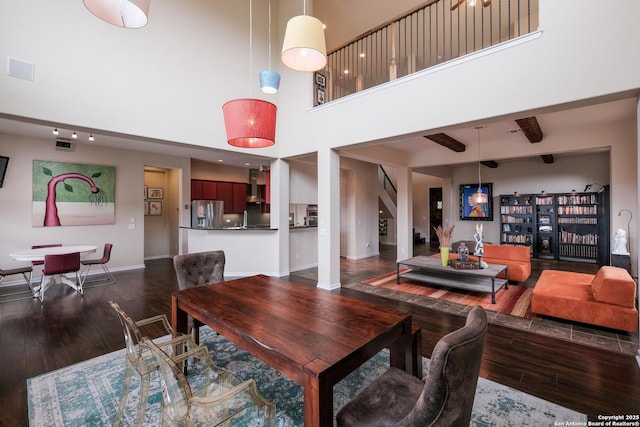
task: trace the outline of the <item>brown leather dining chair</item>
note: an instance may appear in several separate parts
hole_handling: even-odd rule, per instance
[[[194,253],[181,255],[176,255],[173,259],[174,267],[179,287],[182,290],[195,287],[219,283],[224,281],[225,254],[223,250]],[[191,333],[194,341],[199,344],[199,328],[202,324],[189,316],[188,323],[188,333]]]
[[[113,245],[110,243],[105,243],[102,257],[98,259],[94,259],[82,260],[81,264],[86,267],[85,271],[81,275],[81,280],[83,287],[85,283],[95,283],[94,286],[98,284],[103,285],[114,284],[115,280],[113,277],[106,264],[110,261],[111,252]],[[86,281],[88,274],[93,265],[97,265],[101,266],[106,276],[91,280],[88,282]]]
[[[75,285],[74,289],[82,295],[83,294],[82,285],[79,279],[78,273],[80,269],[80,252],[73,252],[75,253],[45,255],[43,271],[41,278],[39,291],[38,295],[42,304],[44,300],[44,294],[53,282],[47,279],[53,279],[52,276],[61,275],[68,273],[75,273]]]
[[[336,419],[337,427],[377,426],[413,427],[418,426],[469,426],[488,326],[486,313],[482,307],[476,305],[467,316],[465,326],[446,335],[439,340],[433,350],[425,382],[397,368],[390,368],[361,391],[338,412]]]

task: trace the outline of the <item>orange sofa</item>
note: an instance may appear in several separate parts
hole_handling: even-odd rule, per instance
[[[522,282],[528,279],[531,273],[531,265],[530,248],[526,246],[500,245],[484,243],[484,255],[483,260],[490,264],[494,264],[507,265],[509,281]],[[457,259],[458,256],[456,252],[460,242],[452,243],[452,249],[450,253],[450,259]],[[467,247],[472,255],[473,254],[475,242],[469,242],[465,241]],[[478,257],[470,255],[470,259],[477,261]],[[497,277],[504,278],[504,273]],[[439,253],[433,257],[441,257]]]
[[[538,314],[621,330],[634,332],[638,330],[638,312],[636,308],[636,284],[626,269],[609,266],[603,266],[595,274],[589,274],[552,270],[543,270],[536,284],[531,297],[531,311]]]

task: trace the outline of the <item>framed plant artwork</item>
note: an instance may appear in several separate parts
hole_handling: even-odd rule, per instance
[[[472,195],[478,190],[479,186],[478,184],[464,184],[460,185],[460,195],[459,218],[460,220],[483,221],[493,221],[493,202],[492,183],[482,183],[480,187],[483,193],[487,195],[487,203],[478,203],[474,202]]]
[[[155,187],[149,187],[148,189],[147,198],[150,199],[163,199],[163,188]]]
[[[162,202],[160,201],[150,201],[148,202],[149,206],[149,215],[154,216],[158,216],[162,215]]]
[[[325,91],[322,89],[318,89],[317,92],[317,105],[320,105],[325,103]]]

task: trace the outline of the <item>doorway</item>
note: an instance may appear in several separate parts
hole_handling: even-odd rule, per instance
[[[443,195],[442,187],[431,187],[429,190],[429,202],[430,212],[429,217],[430,243],[430,247],[437,248],[439,244],[439,241],[435,231],[434,227],[442,226],[443,210],[443,202],[442,193]]]

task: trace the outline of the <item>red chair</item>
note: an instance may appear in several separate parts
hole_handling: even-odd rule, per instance
[[[82,284],[79,279],[78,272],[80,269],[80,252],[73,252],[75,253],[49,255],[45,255],[44,264],[38,295],[42,304],[44,299],[44,294],[47,288],[51,286],[55,281],[53,276],[60,276],[60,281],[77,291],[83,295]],[[75,273],[76,279],[75,284],[63,276],[67,273]],[[50,280],[44,280],[48,277]]]
[[[29,287],[30,291],[28,292],[28,296],[26,297],[27,292],[17,292],[0,295],[0,298],[2,298],[2,302],[6,302],[36,297],[32,287],[31,277],[32,275],[32,266],[29,265],[27,266],[18,267],[10,269],[4,269],[0,268],[0,284],[6,276],[22,274]],[[22,296],[15,299],[3,299],[8,297],[12,297],[14,296]]]
[[[59,247],[63,245],[61,244],[45,244],[43,245],[34,245],[30,247],[33,249],[43,248],[54,247]],[[40,265],[44,264],[44,261],[32,261],[32,265]]]
[[[93,265],[100,265],[107,277],[92,280],[87,283],[100,282],[105,285],[115,283],[115,279],[114,279],[106,265],[109,261],[113,244],[107,242],[104,246],[103,256],[99,259],[95,259],[83,260],[81,262],[82,265],[87,267],[82,275],[81,282],[84,286],[89,271]]]

